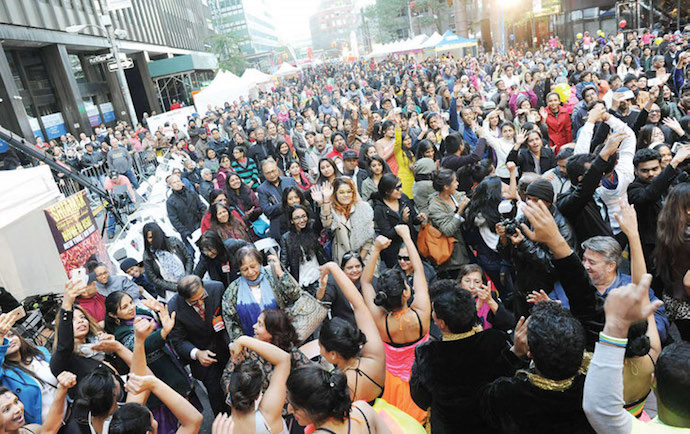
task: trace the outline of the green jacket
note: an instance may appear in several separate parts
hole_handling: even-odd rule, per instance
[[[269,265],[263,269],[267,274],[272,289],[279,309],[284,309],[293,305],[296,300],[301,296],[301,288],[289,272],[285,271],[282,278],[278,279],[273,272]],[[244,334],[240,322],[236,307],[240,277],[231,282],[224,294],[222,300],[222,315],[226,330],[229,336],[231,342]]]
[[[457,240],[454,246],[453,252],[449,260],[438,267],[441,270],[457,270],[460,266],[470,262],[468,253],[462,232],[462,226],[464,219],[456,217],[456,212],[454,207],[452,207],[439,198],[439,192],[434,192],[429,198],[428,217],[431,224],[446,236],[453,237]],[[454,195],[457,203],[460,203],[462,197],[459,192]]]

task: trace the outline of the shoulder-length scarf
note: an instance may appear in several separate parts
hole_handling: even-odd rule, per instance
[[[237,303],[236,307],[241,326],[244,334],[253,337],[254,335],[253,327],[262,311],[268,308],[278,308],[277,303],[273,289],[266,271],[262,267],[259,277],[253,281],[248,280],[244,277],[240,275],[238,287]],[[259,285],[261,290],[261,300],[257,301],[253,296],[250,287]]]

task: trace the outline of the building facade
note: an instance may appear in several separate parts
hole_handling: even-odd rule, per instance
[[[264,56],[269,56],[272,51],[280,45],[270,8],[266,0],[207,0],[211,13],[215,29],[219,33],[231,33],[240,37],[243,41],[241,45],[242,52],[249,58],[260,58]]]
[[[359,43],[361,44],[361,37],[360,14],[356,7],[354,0],[322,0],[318,12],[310,17],[310,28],[312,45],[314,52],[323,52],[329,57],[337,57],[343,52],[343,48],[350,48],[351,40],[351,32],[355,32]]]
[[[213,69],[215,58],[206,52],[205,42],[213,27],[206,0],[133,0],[131,7],[110,11],[105,0],[3,0],[0,5],[0,124],[25,137],[40,136],[48,140],[69,132],[90,134],[95,125],[113,122],[117,119],[129,120],[126,104],[115,73],[111,71],[112,58],[108,59],[110,45],[101,24],[109,19],[116,30],[117,42],[130,67],[125,72],[137,117],[141,118],[144,112],[160,112],[167,108],[168,101],[163,100],[153,78],[195,73],[203,75]],[[193,57],[193,62],[178,62],[165,68],[157,65],[156,61]],[[78,25],[90,25],[79,33],[67,33],[66,28]],[[189,95],[177,94],[184,101],[191,101],[191,89],[186,89]],[[178,68],[209,68],[192,72]],[[150,68],[160,74],[152,78]]]

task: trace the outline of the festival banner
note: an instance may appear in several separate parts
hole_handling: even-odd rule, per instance
[[[92,212],[84,190],[82,190],[45,209],[47,221],[57,247],[62,264],[70,279],[72,270],[83,267],[89,258],[95,254],[99,261],[104,263],[112,270],[111,264],[97,224]]]

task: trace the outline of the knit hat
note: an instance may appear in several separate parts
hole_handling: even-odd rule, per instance
[[[637,76],[631,73],[627,73],[623,81],[623,84],[625,84],[631,81],[636,80],[637,80]]]
[[[526,190],[526,195],[535,197],[544,201],[550,204],[554,202],[554,192],[552,184],[548,180],[544,179],[538,179],[529,184]]]
[[[423,157],[416,161],[414,165],[414,176],[421,175],[430,175],[435,169],[435,163],[433,159],[427,157]]]
[[[354,160],[358,159],[358,155],[356,151],[351,149],[349,149],[343,152],[343,160],[356,159]]]
[[[141,264],[141,262],[129,257],[128,257],[122,261],[120,265],[121,270],[126,273],[132,267]]]

